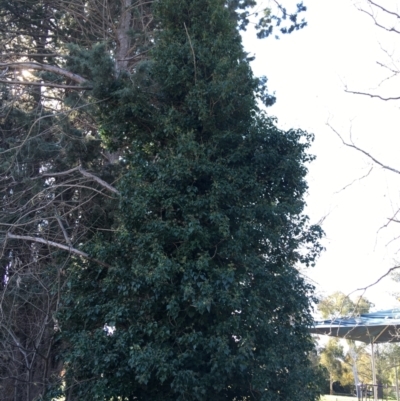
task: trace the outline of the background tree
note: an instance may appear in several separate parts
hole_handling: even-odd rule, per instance
[[[354,301],[350,299],[350,297],[341,292],[336,292],[320,300],[317,307],[323,318],[351,317],[358,316],[364,313],[368,313],[370,308],[373,304],[364,297],[357,297]],[[358,385],[359,383],[358,364],[359,354],[363,352],[365,348],[365,345],[359,346],[356,345],[355,341],[351,340],[346,340],[349,347],[347,360],[352,367],[353,378],[355,386],[357,390],[357,396],[362,396],[359,393],[360,389]]]
[[[398,42],[400,31],[400,15],[397,2],[391,1],[382,1],[367,0],[357,3],[358,8],[372,23],[372,27],[377,27],[377,32],[380,36],[379,43],[382,52],[376,64],[381,67],[381,75],[375,82],[370,81],[359,87],[345,87],[346,92],[350,94],[363,97],[372,102],[385,102],[388,108],[400,100],[398,92],[399,82],[399,65]],[[357,143],[350,136],[347,140],[344,135],[333,127],[331,127],[341,140],[344,145],[351,148],[364,155],[367,160],[382,169],[396,175],[400,174],[399,167],[380,156],[374,151]],[[359,359],[359,373],[362,381],[371,381],[369,354],[361,353]],[[390,364],[390,352],[382,351],[379,358],[381,374],[380,381],[388,383],[387,368]],[[399,222],[399,214],[398,201],[390,200],[392,211],[380,229],[388,227]],[[376,284],[389,274],[396,282],[400,281],[398,272],[399,264],[395,259],[391,268],[374,282],[359,290],[364,290]],[[385,143],[387,149],[395,145],[384,142],[380,137],[379,141]],[[399,235],[395,235],[389,243],[396,243]],[[376,113],[377,118],[382,117]],[[378,346],[384,350],[386,347]],[[393,294],[398,297],[397,293]]]
[[[387,102],[388,107],[394,103],[398,102],[400,98],[398,91],[399,83],[399,67],[398,40],[400,32],[400,16],[397,1],[385,1],[363,0],[355,6],[372,21],[373,26],[377,28],[377,33],[382,35],[379,40],[380,46],[382,50],[382,56],[375,62],[383,69],[380,77],[374,82],[366,82],[363,88],[345,87],[345,91],[350,94],[367,98],[371,101],[376,101]],[[352,139],[350,134],[348,140],[344,134],[338,131],[335,127],[331,126],[331,128],[341,140],[344,145],[351,148],[364,155],[367,160],[377,166],[396,175],[400,175],[400,168],[394,163],[392,163],[379,156],[372,150],[360,145]],[[394,206],[393,211],[382,224],[381,229],[400,222],[399,217],[400,210],[398,206]],[[359,289],[364,290],[376,284],[384,278],[399,269],[399,264],[395,261],[390,269],[373,283],[364,288]],[[391,205],[399,205],[397,200],[391,201]],[[396,234],[391,242],[395,242],[398,238]],[[386,148],[394,147],[396,145],[390,144]]]
[[[400,346],[397,344],[386,344],[383,352],[385,356],[385,373],[387,374],[388,382],[393,386],[394,384],[397,399],[400,395],[399,390],[399,377],[400,355]]]
[[[79,249],[82,244],[88,242],[98,230],[112,230],[113,212],[118,203],[113,199],[117,192],[111,184],[118,178],[120,168],[118,164],[119,152],[110,153],[102,143],[99,130],[99,115],[93,95],[97,93],[99,101],[104,101],[96,87],[105,87],[112,77],[124,70],[130,72],[135,63],[143,57],[151,40],[152,21],[149,2],[52,1],[36,2],[15,0],[15,2],[2,2],[0,21],[1,49],[1,146],[1,181],[2,207],[0,213],[0,234],[2,242],[2,280],[0,348],[2,400],[32,400],[44,394],[54,380],[58,380],[63,367],[59,355],[63,345],[55,338],[58,326],[56,317],[69,266],[88,254]],[[74,74],[69,67],[78,53],[83,56],[83,63],[93,60],[92,67],[100,60],[96,70],[81,67],[82,75]],[[112,64],[102,65],[101,59],[106,51],[117,56]],[[104,46],[94,49],[95,44],[101,42]]]
[[[323,319],[326,319],[336,317],[350,317],[359,316],[360,314],[369,313],[370,307],[374,305],[365,298],[361,296],[354,299],[354,301],[347,295],[339,291],[319,300],[317,307]]]
[[[348,372],[344,362],[345,357],[343,347],[336,338],[331,338],[322,350],[320,354],[320,363],[325,366],[329,374],[329,383],[330,394],[333,395],[334,393],[333,385],[336,380],[343,384],[344,380],[343,379],[344,374]]]

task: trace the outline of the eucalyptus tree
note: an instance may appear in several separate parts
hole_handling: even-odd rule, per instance
[[[368,313],[370,309],[373,305],[367,298],[361,296],[356,298],[353,300],[347,295],[339,291],[336,291],[328,296],[319,300],[317,307],[319,311],[324,319],[339,317],[354,317],[364,313]]]
[[[339,317],[354,317],[364,313],[368,313],[373,304],[364,297],[360,296],[353,300],[347,295],[339,291],[338,291],[320,300],[318,304],[318,309],[324,319]],[[359,384],[359,371],[358,367],[360,359],[365,350],[365,345],[359,346],[356,345],[355,341],[351,340],[347,340],[348,347],[348,354],[350,358],[356,391],[358,396],[361,396]],[[333,390],[332,387],[332,379],[331,382],[331,394]]]
[[[320,356],[320,362],[327,370],[329,374],[329,383],[330,395],[334,394],[333,386],[334,382],[338,381],[342,383],[342,378],[347,369],[344,363],[345,356],[343,346],[340,344],[338,339],[334,338],[329,340],[322,350]]]

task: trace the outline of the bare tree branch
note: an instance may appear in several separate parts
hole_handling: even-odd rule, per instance
[[[346,88],[345,87],[345,92],[352,94],[367,96],[373,98],[377,98],[384,101],[400,100],[400,96],[394,97],[384,97],[378,94],[374,94],[366,92],[356,91],[349,90]]]
[[[337,194],[343,191],[348,188],[348,187],[352,185],[357,181],[359,181],[369,176],[373,169],[373,165],[368,172],[363,176],[355,179],[350,183],[346,185],[341,189],[340,190],[335,192],[335,194]]]
[[[111,266],[97,259],[92,258],[86,253],[74,248],[61,244],[57,243],[53,241],[46,240],[42,238],[29,236],[16,235],[8,232],[6,235],[6,238],[11,239],[15,239],[29,241],[43,244],[58,248],[69,252],[95,262],[105,267],[110,268]]]
[[[400,171],[382,163],[370,154],[364,150],[353,144],[349,143],[347,143],[337,131],[328,123],[327,125],[331,128],[334,133],[339,137],[344,145],[352,148],[357,150],[365,155],[377,164],[381,166],[381,167],[385,169],[393,172],[400,175]]]
[[[396,70],[379,61],[375,62],[381,67],[382,67],[389,70],[389,71],[393,73],[392,77],[399,74],[400,72],[400,71],[396,69]],[[386,52],[383,48],[382,50]],[[388,79],[387,77],[386,79]]]
[[[374,282],[364,287],[361,287],[355,290],[348,294],[348,296],[349,296],[354,293],[359,291],[363,291],[364,294],[365,292],[365,291],[371,287],[372,287],[377,284],[386,277],[393,271],[400,268],[400,264],[389,269]]]
[[[399,19],[400,19],[400,15],[397,13],[389,10],[383,7],[382,5],[378,4],[371,0],[368,0],[369,3],[385,12],[386,13],[394,16]]]
[[[78,75],[66,70],[56,66],[50,65],[31,62],[11,62],[9,63],[0,63],[0,68],[6,68],[28,70],[35,70],[46,71],[54,73],[65,77],[72,80],[77,83],[82,84],[86,82],[86,79]]]
[[[388,222],[383,225],[378,229],[377,233],[381,232],[379,231],[381,230],[388,227],[388,226],[392,221],[396,222],[400,222],[395,219],[398,214],[400,210],[400,209],[397,209],[392,216],[392,217],[387,218]]]
[[[120,193],[117,189],[106,182],[100,178],[82,168],[80,165],[78,171],[84,176],[90,178],[98,183],[110,191],[116,194],[120,194]]]
[[[57,53],[22,53],[14,52],[16,53],[11,52],[10,53],[2,54],[0,54],[0,58],[5,57],[13,57],[11,56],[20,57],[64,57],[65,59],[66,55],[65,54]]]
[[[12,85],[26,85],[45,87],[53,88],[70,89],[85,90],[89,90],[94,89],[90,86],[84,86],[70,85],[56,84],[48,82],[37,82],[12,80],[8,80],[0,79],[0,82]]]
[[[106,182],[100,178],[82,168],[81,166],[78,166],[63,172],[51,173],[44,173],[40,176],[45,177],[52,177],[63,176],[68,175],[75,171],[79,171],[82,175],[95,181],[105,188],[112,192],[116,194],[120,193],[117,189]]]
[[[55,208],[56,219],[63,233],[65,241],[66,241],[69,247],[72,247],[72,244],[63,224],[59,216],[58,215],[57,211]]]
[[[358,9],[362,12],[370,16],[373,20],[375,24],[375,25],[384,30],[398,34],[400,33],[397,29],[393,27],[389,28],[388,27],[383,25],[379,23],[373,14],[363,9]]]

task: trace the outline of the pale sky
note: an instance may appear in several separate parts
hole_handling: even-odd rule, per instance
[[[400,35],[383,32],[375,28],[371,19],[355,7],[355,0],[304,0],[308,10],[304,15],[308,22],[307,28],[279,39],[254,40],[254,35],[245,35],[244,41],[246,50],[256,55],[256,60],[252,65],[255,75],[267,75],[270,90],[276,92],[277,103],[267,112],[278,117],[281,128],[301,128],[315,134],[315,142],[311,151],[318,158],[311,166],[308,178],[309,188],[306,212],[314,223],[325,217],[322,227],[327,234],[323,242],[326,249],[313,269],[309,269],[304,273],[316,284],[318,295],[325,296],[337,291],[348,293],[373,283],[400,259],[400,223],[392,223],[384,227],[400,206],[400,175],[384,170],[353,149],[345,147],[327,123],[337,130],[346,141],[350,141],[350,135],[355,144],[369,152],[383,163],[400,170],[399,150],[400,146],[399,124],[400,116],[400,101],[388,102],[347,93],[344,88],[367,92],[375,89],[388,74],[376,61],[388,62],[388,53],[395,61],[400,60],[393,50],[396,45],[400,50]],[[400,292],[400,285],[387,278],[365,292],[365,296],[376,305],[375,309],[386,309],[400,305],[391,294],[396,291]],[[392,79],[381,84],[381,94],[400,96],[400,80]],[[380,4],[385,4],[396,10],[397,0],[381,0]]]

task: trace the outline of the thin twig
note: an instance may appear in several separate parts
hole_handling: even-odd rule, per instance
[[[188,32],[188,30],[185,23],[184,24],[184,25],[189,42],[191,49],[193,58],[194,68],[194,73],[195,85],[197,82],[197,72],[196,61],[194,49],[192,44],[190,36]]]
[[[340,190],[335,192],[335,194],[337,194],[343,191],[349,187],[349,186],[353,185],[356,181],[360,181],[365,178],[369,176],[373,169],[373,165],[368,172],[363,176],[355,179],[350,183],[346,185]]]
[[[356,91],[349,90],[346,88],[345,87],[345,92],[352,94],[367,96],[373,98],[377,98],[381,100],[386,101],[400,100],[400,96],[394,97],[384,97],[378,94],[374,94],[366,92]]]
[[[361,287],[355,290],[348,294],[348,296],[349,296],[354,293],[359,291],[363,291],[363,295],[366,291],[366,290],[375,285],[379,283],[382,279],[386,277],[393,271],[400,268],[400,265],[396,266],[395,266],[387,270],[387,272],[379,277],[375,282],[364,287]]]
[[[390,28],[379,23],[376,18],[373,14],[365,10],[360,8],[359,10],[370,16],[373,20],[375,25],[380,28],[389,32],[393,32],[397,34],[399,34],[400,32],[395,28],[394,27]]]
[[[381,9],[383,11],[388,14],[390,14],[394,16],[399,19],[400,19],[400,15],[398,13],[391,11],[376,3],[371,0],[368,0],[368,2],[376,7]]]
[[[337,131],[328,123],[327,125],[332,129],[341,140],[344,145],[352,148],[357,150],[365,155],[377,164],[381,166],[381,167],[385,169],[393,172],[400,175],[400,171],[384,164],[378,160],[370,154],[369,153],[353,144],[347,143]]]

